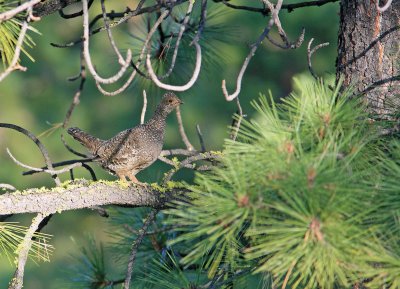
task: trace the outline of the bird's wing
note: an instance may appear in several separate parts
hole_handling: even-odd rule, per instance
[[[134,128],[123,131],[118,134],[112,138],[104,142],[102,146],[96,152],[99,157],[104,161],[112,163],[126,163],[128,159],[134,158],[137,151],[141,146],[140,137],[142,128],[139,126]]]

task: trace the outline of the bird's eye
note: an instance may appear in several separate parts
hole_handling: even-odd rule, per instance
[[[171,103],[174,101],[171,99],[169,99],[168,102]]]

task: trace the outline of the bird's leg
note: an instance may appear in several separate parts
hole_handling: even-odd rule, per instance
[[[118,177],[119,177],[121,182],[124,183],[128,183],[128,182],[125,175],[120,173],[116,173]]]
[[[136,184],[141,186],[145,186],[145,184],[139,181],[134,174],[130,173],[129,172],[128,176],[130,180],[131,180],[133,184]]]

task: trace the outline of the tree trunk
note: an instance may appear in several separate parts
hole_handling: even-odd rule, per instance
[[[354,85],[355,90],[366,102],[368,109],[372,116],[381,119],[393,119],[393,114],[400,112],[400,42],[400,1],[394,0],[388,9],[383,12],[377,10],[376,1],[380,2],[380,7],[384,6],[387,1],[371,0],[341,0],[340,7],[340,24],[338,40],[337,77],[344,76],[344,86]]]

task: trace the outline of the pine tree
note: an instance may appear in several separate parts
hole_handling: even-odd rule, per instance
[[[171,208],[159,216],[153,232],[149,232],[141,251],[133,277],[135,281],[132,288],[322,288],[400,288],[400,274],[398,224],[399,208],[398,185],[396,180],[399,170],[400,145],[397,140],[381,140],[378,129],[384,124],[369,121],[364,105],[351,96],[352,91],[341,89],[340,83],[334,88],[323,82],[302,77],[295,79],[295,91],[278,103],[271,97],[262,96],[252,103],[257,113],[253,118],[243,122],[237,141],[226,140],[219,165],[210,172],[196,174],[194,184],[188,184],[190,201],[174,202]],[[142,220],[145,212],[122,210],[113,218],[116,225],[132,223],[133,214]],[[122,235],[111,247],[118,252],[125,252],[132,241],[132,234]],[[130,233],[137,232],[137,228],[132,228]]]

